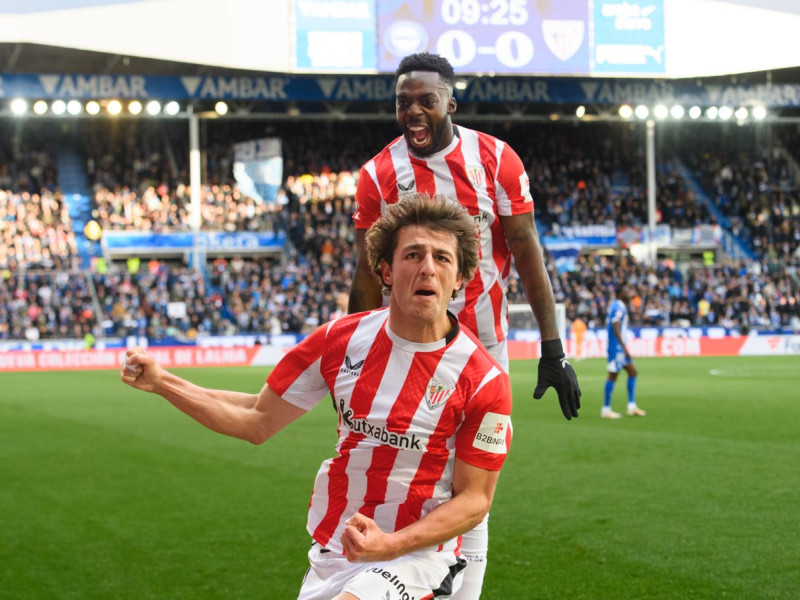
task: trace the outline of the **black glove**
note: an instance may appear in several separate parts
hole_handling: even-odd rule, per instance
[[[533,394],[534,399],[541,399],[548,387],[552,386],[556,389],[563,414],[567,420],[578,416],[581,393],[577,378],[573,368],[565,357],[561,340],[557,339],[541,342],[542,355],[538,364],[538,376],[537,385]]]

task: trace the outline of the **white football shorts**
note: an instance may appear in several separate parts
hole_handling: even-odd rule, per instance
[[[389,598],[403,600],[418,598],[447,599],[461,585],[462,573],[467,561],[450,551],[421,550],[390,561],[380,562],[350,563],[343,555],[323,548],[314,542],[308,554],[310,566],[303,581],[298,600],[327,600],[344,591],[348,592],[363,600],[372,600],[376,598]]]

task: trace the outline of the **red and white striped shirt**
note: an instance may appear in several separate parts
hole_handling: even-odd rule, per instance
[[[456,136],[447,148],[428,157],[419,158],[411,154],[405,138],[400,136],[387,146],[361,168],[356,195],[357,208],[353,219],[357,228],[366,230],[380,217],[387,205],[395,203],[405,195],[416,193],[438,194],[457,198],[474,218],[480,242],[480,262],[475,277],[449,306],[460,322],[476,334],[485,345],[493,346],[507,337],[507,303],[503,289],[510,270],[512,258],[499,217],[531,213],[535,207],[529,191],[529,179],[519,156],[508,144],[488,134],[458,126]]]
[[[267,378],[270,388],[287,401],[308,411],[330,392],[339,416],[336,456],[323,462],[318,472],[309,507],[307,527],[314,540],[333,551],[342,552],[341,537],[345,521],[357,512],[373,518],[384,531],[391,532],[404,528],[452,497],[452,481],[455,458],[487,470],[500,470],[511,442],[511,397],[509,377],[470,332],[456,326],[453,335],[433,343],[415,343],[400,338],[388,329],[388,307],[346,316],[317,329],[284,357]],[[442,548],[455,549],[459,540],[452,540]]]

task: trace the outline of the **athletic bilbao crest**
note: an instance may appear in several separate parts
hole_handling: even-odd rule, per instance
[[[427,386],[425,396],[426,404],[431,411],[437,410],[439,408],[444,405],[455,389],[454,385],[443,383],[432,377]]]
[[[470,181],[475,188],[483,188],[485,185],[485,169],[481,166],[468,166],[467,169],[467,174]]]
[[[585,22],[578,20],[542,20],[542,32],[546,44],[552,53],[562,61],[566,61],[573,57],[583,44],[585,29]]]

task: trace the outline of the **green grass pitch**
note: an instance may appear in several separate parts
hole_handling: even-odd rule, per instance
[[[648,417],[607,421],[599,418],[605,372],[601,359],[576,363],[584,396],[580,419],[564,421],[552,389],[539,401],[532,400],[536,363],[512,362],[514,442],[491,511],[490,557],[483,599],[787,599],[800,597],[800,358],[639,359],[638,400]],[[306,565],[307,536],[303,525],[313,477],[320,462],[330,454],[335,440],[335,416],[327,401],[260,448],[213,433],[185,417],[161,399],[124,387],[116,372],[5,373],[0,376],[0,599],[295,599]],[[181,374],[205,386],[255,391],[262,386],[265,368],[183,369]],[[613,407],[625,409],[625,375],[619,377]]]

